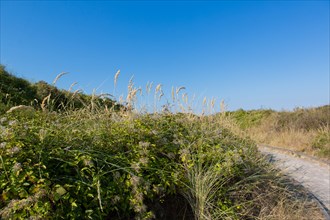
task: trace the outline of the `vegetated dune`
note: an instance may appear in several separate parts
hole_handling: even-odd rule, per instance
[[[228,112],[227,115],[233,119],[235,123],[239,126],[253,139],[262,144],[267,144],[273,146],[277,146],[297,151],[306,153],[310,155],[325,159],[330,160],[330,105],[326,105],[315,108],[298,108],[293,111],[281,111],[279,112],[271,110],[256,110],[248,111],[240,110],[233,112]]]
[[[46,94],[35,107],[37,111],[28,111],[24,108],[6,113],[0,113],[0,219],[34,218],[39,219],[62,218],[87,219],[207,219],[322,219],[322,214],[316,204],[303,189],[292,187],[291,180],[277,171],[259,152],[254,141],[239,136],[228,126],[230,122],[225,115],[199,116],[189,113],[172,113],[168,110],[151,114],[132,111],[124,106],[119,108],[110,108],[98,99],[91,99],[78,108],[69,100],[56,105],[57,96]],[[20,101],[18,97],[9,100],[1,89],[1,104],[6,109],[13,103],[17,105],[24,104],[28,105],[29,96]],[[8,84],[6,88],[16,89],[24,95],[24,90]],[[133,96],[135,89],[130,87]]]
[[[52,110],[61,111],[69,109],[75,109],[84,108],[90,105],[91,101],[107,107],[109,109],[114,107],[117,111],[122,107],[106,96],[96,96],[83,94],[80,90],[73,91],[61,90],[55,87],[55,83],[49,84],[43,80],[36,83],[32,83],[22,78],[14,76],[14,75],[7,72],[4,66],[0,64],[0,113],[4,113],[12,107],[20,105],[32,106],[37,109],[41,109],[43,106],[48,105],[48,109],[52,108]]]

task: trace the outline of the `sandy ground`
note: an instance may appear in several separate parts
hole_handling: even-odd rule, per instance
[[[300,154],[296,154],[291,151],[286,150],[278,148],[265,146],[259,146],[260,151],[271,156],[277,167],[278,167],[293,178],[300,183],[312,193],[315,194],[314,195],[325,208],[328,213],[330,209],[330,164],[325,162],[319,161],[313,158],[307,156],[303,156]]]

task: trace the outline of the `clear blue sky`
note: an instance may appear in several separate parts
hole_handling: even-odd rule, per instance
[[[52,82],[57,74],[64,71],[71,72],[59,81],[58,86],[62,88],[69,88],[70,84],[77,81],[79,84],[74,88],[82,88],[87,93],[91,93],[94,88],[98,88],[97,92],[113,92],[113,77],[117,70],[121,70],[116,93],[125,93],[129,78],[133,75],[136,86],[144,86],[148,81],[164,84],[165,96],[170,97],[171,86],[185,86],[189,95],[195,94],[200,101],[204,96],[224,99],[230,109],[254,109],[259,108],[288,109],[323,105],[329,103],[329,1],[163,1],[13,1],[1,1],[1,62],[13,73],[35,82],[41,80]]]

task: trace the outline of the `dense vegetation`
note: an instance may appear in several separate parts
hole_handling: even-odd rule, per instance
[[[118,105],[115,105],[114,101],[106,96],[101,96],[86,95],[79,91],[72,92],[65,90],[60,90],[53,85],[48,84],[44,81],[40,81],[36,83],[31,83],[24,79],[15,76],[6,71],[5,67],[2,65],[0,65],[0,113],[3,113],[11,108],[11,107],[19,105],[30,105],[36,108],[41,108],[47,104],[49,109],[51,105],[51,109],[58,111],[70,109],[76,109],[85,107],[90,106],[91,102],[100,104],[109,108],[114,108],[117,110],[122,106]],[[40,105],[43,103],[45,105]]]
[[[330,159],[330,105],[325,105],[325,106],[314,108],[298,108],[293,111],[279,111],[281,112],[270,110],[255,110],[247,111],[241,110],[225,113],[229,116],[245,131],[254,139],[260,143],[281,146],[283,147],[305,152],[323,158]]]
[[[225,125],[227,120],[226,115],[214,116],[198,116],[188,113],[156,112],[152,114],[144,114],[122,108],[115,110],[92,98],[87,102],[81,102],[83,107],[77,108],[70,102],[63,102],[69,95],[64,91],[59,92],[65,96],[59,99],[55,95],[48,99],[51,104],[41,107],[44,97],[37,95],[39,90],[36,85],[23,80],[18,84],[4,83],[5,77],[1,79],[1,102],[5,109],[12,105],[29,104],[31,97],[37,97],[39,105],[35,106],[36,110],[22,109],[8,113],[0,113],[0,219],[303,219],[318,218],[318,211],[302,192],[292,188],[288,179],[278,173],[259,153],[254,142],[237,136]],[[3,72],[1,76],[7,76],[6,80],[16,80]],[[16,91],[24,95],[16,97]],[[48,96],[48,91],[42,95]]]

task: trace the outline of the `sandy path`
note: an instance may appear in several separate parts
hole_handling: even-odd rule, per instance
[[[263,146],[259,146],[259,150],[263,153],[270,155],[277,166],[293,178],[300,183],[312,193],[318,199],[322,206],[324,206],[326,211],[330,214],[329,209],[330,211],[330,167],[329,163],[319,161],[307,156],[303,156],[300,154],[296,154],[291,151],[273,147]]]

